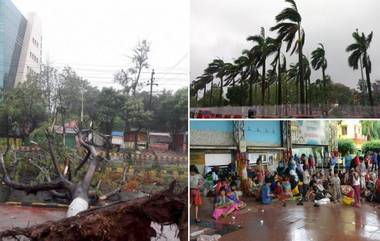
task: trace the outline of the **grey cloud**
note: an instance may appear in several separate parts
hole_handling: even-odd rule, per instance
[[[213,58],[218,57],[223,58],[226,62],[238,57],[242,49],[252,46],[245,40],[247,36],[258,34],[262,25],[271,36],[275,34],[269,32],[269,28],[275,24],[275,16],[287,5],[284,0],[191,0],[191,79],[193,80],[200,75],[205,67]],[[372,60],[373,68],[371,76],[373,80],[380,79],[380,69],[376,68],[380,62],[380,27],[376,18],[380,9],[380,1],[374,0],[365,0],[361,1],[353,0],[298,0],[297,4],[303,18],[303,23],[306,33],[305,53],[308,57],[320,41],[325,45],[329,65],[327,72],[331,75],[333,80],[355,88],[360,73],[349,68],[347,62],[348,55],[344,50],[352,41],[351,33],[357,28],[367,34],[374,30],[374,38],[369,52]],[[313,71],[313,79],[319,78],[321,74]],[[287,62],[296,61],[294,56]]]

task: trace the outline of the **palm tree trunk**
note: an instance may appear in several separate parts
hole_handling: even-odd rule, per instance
[[[250,82],[249,93],[249,105],[252,106],[253,104],[253,92],[252,94],[253,88],[253,78],[251,74],[250,78]]]
[[[262,89],[261,93],[262,91],[261,101],[261,105],[264,106],[265,100],[265,80],[266,72],[266,68],[265,59],[264,62],[262,69]]]
[[[372,93],[371,83],[370,79],[370,75],[368,67],[367,59],[367,55],[365,52],[364,59],[367,61],[364,64],[365,69],[366,73],[367,85],[369,98],[370,106],[374,107],[374,103]]]
[[[212,107],[213,105],[213,81],[211,81],[210,98],[209,96],[209,106]]]
[[[311,87],[310,78],[308,78],[308,99],[309,109],[309,113],[312,114],[311,103]]]
[[[301,41],[302,43],[301,36],[301,27],[299,22],[298,27],[299,25],[298,34],[298,41],[299,63],[299,69],[300,93],[300,104],[303,105],[305,104],[305,93],[304,80],[304,76],[303,59],[303,55]],[[302,113],[304,113],[304,107],[302,107]]]
[[[223,77],[221,77],[220,84],[220,91],[219,102],[219,106],[222,106],[223,105],[222,101],[223,97]]]
[[[240,82],[240,88],[242,94],[244,90],[243,85],[243,79],[241,79]],[[240,95],[240,106],[243,106],[243,95],[244,94]]]
[[[323,88],[325,93],[327,94],[327,82],[325,74],[325,68],[322,68],[323,82]],[[327,105],[328,98],[325,98],[325,104]]]
[[[254,89],[254,95],[255,101],[255,105],[257,105],[258,100],[257,102],[258,96],[258,84],[255,84]]]
[[[278,77],[277,75],[278,79],[277,78],[278,86],[278,92],[277,103],[280,107],[282,104],[282,91],[281,74],[281,56],[280,47],[278,50]]]
[[[206,107],[207,103],[206,102],[206,94],[207,84],[205,84],[204,89],[203,100],[203,104],[204,106],[202,107]]]

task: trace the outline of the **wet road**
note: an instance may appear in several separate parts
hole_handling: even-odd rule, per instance
[[[298,206],[294,203],[288,203],[288,207],[282,207],[279,203],[265,206],[255,203],[250,203],[247,208],[232,217],[227,218],[211,225],[215,232],[223,234],[221,241],[233,241],[237,240],[246,241],[314,241],[359,241],[371,241],[380,240],[380,209],[364,204],[361,209],[343,206],[340,204],[331,204],[317,208],[313,207],[312,203],[307,203],[303,206]],[[209,218],[202,215],[205,223],[212,221]],[[192,232],[200,229],[192,224]],[[227,233],[224,229],[230,229]],[[226,224],[229,226],[220,226]],[[230,228],[235,226],[236,229]],[[209,211],[202,211],[203,213]]]
[[[4,205],[0,205],[0,232],[14,227],[25,227],[30,226],[48,221],[53,221],[58,220],[65,217],[66,210],[62,208],[48,208],[34,207],[18,206]]]

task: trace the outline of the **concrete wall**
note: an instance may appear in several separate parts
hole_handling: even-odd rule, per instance
[[[281,146],[281,125],[280,121],[245,121],[245,138],[247,147],[254,146],[274,146],[278,147]]]
[[[222,146],[234,146],[233,135],[233,121],[190,121],[190,145],[193,146],[217,146],[215,147]]]

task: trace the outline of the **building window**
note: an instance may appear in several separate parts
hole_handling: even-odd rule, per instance
[[[347,126],[342,126],[342,135],[347,135]]]

